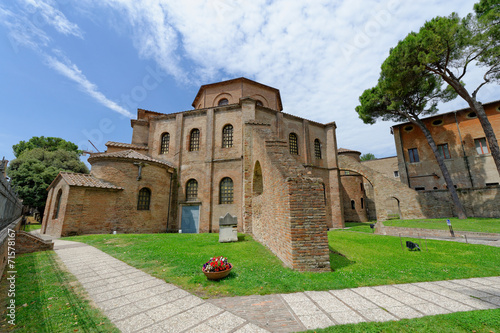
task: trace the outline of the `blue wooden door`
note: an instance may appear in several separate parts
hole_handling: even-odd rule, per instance
[[[199,229],[199,206],[183,206],[182,208],[181,227],[182,233],[198,233]]]

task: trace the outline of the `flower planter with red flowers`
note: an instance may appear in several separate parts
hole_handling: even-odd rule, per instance
[[[202,270],[206,277],[210,280],[218,280],[223,278],[227,276],[230,272],[233,267],[228,261],[227,258],[220,256],[211,258],[208,262],[204,264]]]

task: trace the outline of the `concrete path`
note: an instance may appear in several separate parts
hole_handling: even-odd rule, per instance
[[[463,311],[500,308],[500,277],[494,277],[356,288],[351,289],[257,296],[235,297],[208,300],[204,300],[162,280],[153,277],[116,259],[93,247],[82,243],[54,239],[56,252],[71,273],[75,275],[93,300],[122,332],[295,332],[341,324],[374,321],[386,321]]]

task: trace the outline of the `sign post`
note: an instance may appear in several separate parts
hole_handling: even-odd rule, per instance
[[[449,227],[450,232],[452,237],[455,237],[453,229],[451,223],[451,222],[448,218],[447,223],[447,224]]]

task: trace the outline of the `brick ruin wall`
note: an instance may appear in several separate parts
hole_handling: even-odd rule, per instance
[[[245,209],[246,227],[250,229],[256,239],[265,245],[289,267],[302,271],[330,271],[326,216],[326,206],[322,179],[307,176],[305,168],[289,154],[287,141],[278,140],[273,136],[268,126],[248,123],[245,133],[247,143],[245,153],[246,166],[245,179],[247,194]],[[254,193],[252,187],[254,166],[258,160],[262,170],[263,190],[261,194]]]
[[[464,207],[468,217],[477,217],[500,218],[500,186],[489,187],[469,189],[457,189],[457,193],[461,202]],[[457,216],[450,194],[447,190],[433,190],[429,191],[423,191],[420,193],[422,206],[425,207],[424,212],[427,218],[440,218],[444,217]]]
[[[371,169],[349,157],[345,156],[339,156],[340,167],[345,170],[355,171],[363,175],[374,186],[367,191],[368,198],[368,202],[374,201],[373,209],[370,205],[370,210],[376,210],[376,217],[378,221],[384,221],[390,219],[396,215],[400,215],[400,218],[405,219],[439,218],[457,216],[450,194],[447,190],[416,191],[410,188],[405,184]],[[458,196],[466,211],[467,216],[472,217],[500,217],[500,186],[489,186],[489,187],[469,189],[457,189]],[[397,207],[397,202],[394,198],[399,201],[399,207]]]

